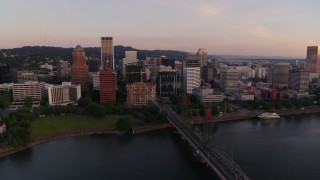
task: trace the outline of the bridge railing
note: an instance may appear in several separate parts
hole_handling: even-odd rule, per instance
[[[207,157],[210,161],[214,163],[214,165],[224,173],[228,178],[233,179],[247,179],[245,174],[241,169],[237,163],[226,153],[215,145],[212,141],[209,143],[205,142],[203,137],[202,139],[200,134],[196,132],[192,129],[192,125],[186,121],[183,120],[180,116],[175,113],[172,113],[168,108],[164,108],[164,110],[166,110],[168,114],[168,118],[175,126],[185,133],[185,135],[189,137],[193,142]]]

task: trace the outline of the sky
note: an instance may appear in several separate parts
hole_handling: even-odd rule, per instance
[[[307,46],[320,45],[320,24],[319,20],[320,14],[320,1],[316,0],[180,0],[0,0],[0,49],[27,46],[47,46],[74,47],[78,44],[84,47],[100,47],[100,36],[113,36],[115,45],[131,46],[140,49],[155,49],[178,50],[196,53],[199,48],[205,48],[209,54],[222,55],[250,55],[296,57],[305,57]]]

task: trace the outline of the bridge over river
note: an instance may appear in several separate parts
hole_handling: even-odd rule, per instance
[[[235,161],[222,150],[217,147],[213,142],[212,133],[205,131],[212,127],[210,127],[200,130],[196,128],[193,128],[192,124],[184,120],[184,118],[175,112],[170,109],[168,105],[162,104],[158,104],[159,108],[163,111],[168,112],[168,119],[171,124],[176,128],[183,138],[187,140],[190,145],[196,150],[196,154],[201,158],[202,162],[204,162],[213,169],[216,174],[223,180],[229,179],[242,180],[249,180],[250,178],[246,175]]]

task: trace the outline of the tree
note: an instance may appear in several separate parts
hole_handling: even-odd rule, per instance
[[[9,139],[9,144],[12,145],[16,146],[19,145],[24,145],[28,143],[31,137],[30,134],[30,130],[27,128],[22,127],[18,126],[16,126],[14,127],[8,131],[8,136],[12,138]]]
[[[273,109],[272,108],[272,103],[265,101],[264,100],[261,104],[262,109],[269,110]]]
[[[24,105],[29,108],[32,107],[33,103],[33,101],[32,97],[25,97],[24,100]]]
[[[198,104],[199,102],[199,101],[197,97],[193,95],[190,95],[188,96],[190,103],[194,104]]]
[[[104,107],[103,106],[93,102],[89,104],[88,107],[88,111],[90,115],[96,118],[101,118],[105,116],[106,112]]]
[[[183,97],[175,94],[174,94],[169,97],[169,98],[171,102],[175,105],[179,105],[182,104]]]
[[[5,141],[4,135],[2,134],[0,134],[0,145],[4,143]]]
[[[279,110],[280,109],[282,108],[281,102],[279,101],[275,101],[274,104],[275,109]]]
[[[217,105],[215,104],[213,104],[212,107],[212,112],[214,115],[218,115],[219,113],[219,109]]]
[[[130,132],[132,128],[132,120],[130,118],[126,118],[127,117],[123,118],[119,118],[116,124],[116,129],[121,130],[119,131]]]
[[[168,121],[167,116],[167,112],[161,112],[157,117],[157,121],[161,123],[162,122],[167,122]]]
[[[10,104],[10,102],[8,98],[4,96],[0,95],[0,108],[7,108]]]
[[[283,100],[282,104],[287,108],[289,109],[293,108],[293,105],[290,99],[287,99]]]

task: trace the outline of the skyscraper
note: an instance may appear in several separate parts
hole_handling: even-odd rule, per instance
[[[111,37],[101,37],[101,69],[114,69],[114,55],[113,38]]]
[[[125,67],[128,63],[129,64],[136,63],[138,61],[137,56],[137,51],[125,51],[125,58],[123,58],[121,63],[120,64],[120,68],[122,76],[125,77],[126,74]]]
[[[290,64],[288,63],[276,63],[274,64],[273,64],[272,68],[268,70],[268,76],[267,74],[268,79],[268,83],[277,84],[281,87],[287,87],[288,85],[289,74]]]
[[[306,66],[306,70],[310,72],[311,73],[320,73],[320,50],[319,52],[320,46],[308,46],[307,49]]]
[[[199,87],[201,83],[200,76],[200,68],[199,61],[196,59],[187,59],[183,61],[183,88],[184,92],[188,94],[192,94],[192,90],[196,87]]]
[[[289,71],[289,80],[288,84],[289,88],[299,91],[304,92],[308,90],[309,88],[309,72],[302,69],[294,69]]]
[[[100,81],[100,103],[102,104],[108,102],[116,101],[116,83],[117,85],[116,78],[116,73],[111,69],[105,69],[99,71]]]
[[[69,65],[68,61],[60,60],[59,60],[57,64],[58,75],[61,79],[61,77],[65,77],[68,78],[69,76]]]
[[[85,60],[85,52],[83,48],[79,45],[77,45],[73,52],[73,63],[71,69],[71,80],[72,84],[81,85],[81,93],[86,93],[88,90],[88,79],[89,81],[88,74],[88,67]]]
[[[220,71],[220,86],[221,90],[222,90],[227,93],[231,92],[235,92],[239,91],[238,71],[239,70],[235,67],[222,67]]]
[[[208,64],[208,60],[207,51],[205,49],[201,48],[200,48],[197,53],[197,54],[199,57],[200,68],[201,67],[206,66]]]

